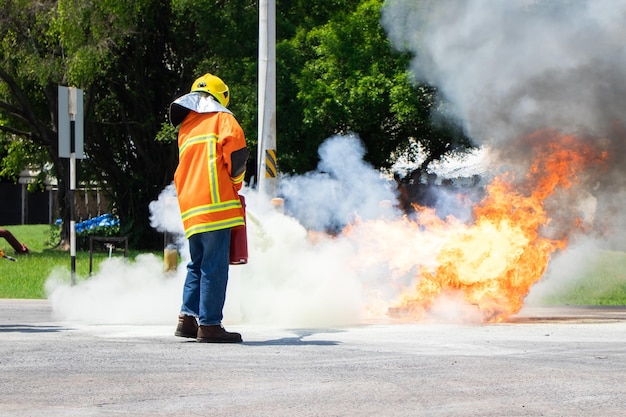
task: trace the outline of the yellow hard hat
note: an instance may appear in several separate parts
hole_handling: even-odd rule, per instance
[[[227,107],[229,103],[229,88],[220,78],[209,73],[208,73],[195,80],[191,88],[191,92],[204,92],[209,94],[216,98],[222,106]]]

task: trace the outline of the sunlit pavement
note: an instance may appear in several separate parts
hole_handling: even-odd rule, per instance
[[[46,300],[0,300],[0,416],[455,416],[626,416],[626,310],[618,308],[542,308],[525,310],[508,323],[475,325],[398,323],[392,320],[343,328],[323,329],[288,329],[230,325],[227,329],[242,332],[245,343],[234,345],[202,344],[174,337],[175,317],[171,326],[82,325],[54,321]]]

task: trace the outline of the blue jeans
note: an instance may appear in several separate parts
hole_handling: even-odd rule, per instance
[[[183,301],[180,313],[197,317],[200,325],[218,325],[222,322],[229,268],[230,237],[231,229],[224,229],[215,231],[196,234],[189,237],[189,244],[191,260],[187,266],[187,273],[183,291]]]

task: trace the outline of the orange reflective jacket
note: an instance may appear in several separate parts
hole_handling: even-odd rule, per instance
[[[248,155],[243,131],[236,119],[230,112],[197,113],[189,110],[181,125],[178,137],[179,163],[174,178],[183,224],[187,238],[195,234],[240,226],[244,224],[244,212],[237,191],[241,189],[245,172],[245,160]],[[246,154],[242,164],[241,154]]]

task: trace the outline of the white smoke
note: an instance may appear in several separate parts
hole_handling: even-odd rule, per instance
[[[52,306],[54,314],[58,319],[73,322],[99,324],[166,324],[174,322],[180,308],[181,292],[181,281],[164,273],[162,259],[150,254],[145,254],[137,257],[134,261],[126,262],[123,257],[113,257],[102,262],[95,274],[87,279],[78,279],[76,285],[71,286],[68,281],[68,272],[63,269],[54,270],[46,282],[47,297]]]
[[[224,316],[226,324],[238,323],[304,327],[342,325],[359,323],[366,319],[384,317],[387,308],[414,274],[412,270],[393,272],[398,267],[387,264],[387,259],[373,259],[381,246],[400,245],[396,242],[383,242],[371,236],[353,235],[332,237],[326,233],[312,232],[304,224],[313,211],[295,211],[304,216],[300,220],[275,208],[267,198],[250,189],[241,191],[246,196],[249,261],[246,265],[231,266]],[[162,259],[151,254],[143,255],[130,263],[115,257],[104,261],[93,276],[70,286],[63,271],[55,271],[47,282],[48,297],[58,318],[74,322],[129,324],[174,324],[182,301],[182,290],[189,256],[185,238],[179,241],[181,262],[175,272],[165,272]],[[285,180],[285,197],[296,202],[292,207],[308,204],[312,209],[319,208],[315,216],[315,225],[321,228],[347,223],[359,218],[382,219],[400,214],[387,202],[395,196],[386,181],[380,178],[379,173],[362,160],[364,151],[358,137],[332,137],[320,149],[321,165],[317,172]],[[150,206],[152,227],[182,237],[182,227],[174,187],[168,186]],[[329,194],[330,189],[339,191],[336,195]],[[336,211],[331,210],[333,204],[341,208]]]
[[[179,208],[176,196],[176,190],[173,183],[172,183],[163,190],[156,201],[152,201],[149,205],[150,213],[150,225],[158,231],[170,233],[176,235],[183,235],[184,231]]]
[[[623,121],[626,116],[623,111],[626,104],[626,51],[623,40],[626,36],[626,27],[623,23],[626,12],[626,2],[617,0],[523,0],[515,1],[469,0],[425,1],[403,0],[387,0],[384,5],[382,23],[396,47],[413,53],[412,69],[418,78],[438,87],[465,125],[467,133],[480,143],[506,141],[543,127],[549,127],[575,131],[584,129],[598,135],[604,135],[614,121]]]
[[[320,162],[316,171],[300,176],[281,178],[280,191],[286,202],[286,210],[309,229],[324,231],[338,231],[355,220],[357,216],[362,220],[374,219],[381,216],[399,214],[380,202],[396,200],[396,196],[388,181],[381,177],[380,173],[364,162],[365,148],[357,135],[336,136],[323,143],[319,149]]]

